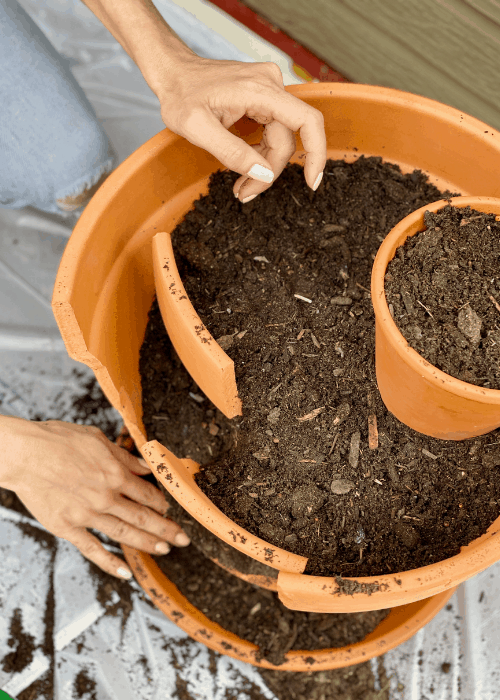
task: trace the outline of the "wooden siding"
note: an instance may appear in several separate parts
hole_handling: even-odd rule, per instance
[[[453,106],[481,119],[494,128],[500,129],[500,0],[245,0],[245,4],[271,21],[351,80],[358,82],[392,87],[423,95]]]

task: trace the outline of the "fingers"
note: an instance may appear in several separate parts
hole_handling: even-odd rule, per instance
[[[107,551],[100,541],[94,536],[86,530],[82,528],[76,528],[63,538],[70,542],[81,552],[81,554],[105,572],[113,576],[124,579],[131,579],[132,573],[126,564],[118,557]]]
[[[146,474],[151,473],[151,471],[144,459],[133,456],[125,449],[108,440],[106,445],[113,456],[117,458],[128,470],[135,474],[145,475]]]
[[[296,150],[296,142],[295,137],[292,131],[278,121],[274,121],[269,124],[265,128],[261,144],[254,148],[257,152],[264,156],[271,165],[276,179],[281,173]],[[241,179],[234,184],[233,192],[238,195],[239,200],[243,202],[252,196],[256,196],[271,186],[265,185],[250,179]]]
[[[121,494],[129,499],[158,513],[163,516],[167,513],[169,506],[165,498],[160,489],[137,476],[131,474],[122,485],[120,489]]]
[[[109,537],[118,542],[140,550],[154,554],[167,554],[170,550],[169,542],[178,546],[186,546],[190,543],[189,539],[177,524],[172,521],[164,519],[148,510],[132,504],[124,503],[113,509],[112,514],[97,514],[92,520],[90,527],[99,530]]]
[[[252,108],[256,113],[269,115],[293,132],[299,131],[303,147],[306,152],[306,160],[304,171],[307,184],[313,189],[317,188],[320,183],[319,179],[326,165],[327,153],[326,137],[324,127],[324,119],[322,113],[304,102],[288,93],[283,89],[270,89],[254,94]]]
[[[200,108],[191,112],[183,128],[183,134],[190,142],[207,150],[219,160],[225,167],[257,181],[269,184],[273,181],[274,175],[271,165],[266,159],[241,139],[228,131],[213,114],[210,110]]]

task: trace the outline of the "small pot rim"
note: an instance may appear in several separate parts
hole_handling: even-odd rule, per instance
[[[368,635],[360,642],[340,648],[311,651],[291,651],[286,654],[284,664],[276,666],[263,659],[259,661],[256,657],[258,646],[240,638],[209,619],[187,599],[162,571],[150,555],[125,545],[121,545],[125,558],[138,582],[154,603],[169,619],[196,641],[200,642],[217,652],[262,668],[280,671],[309,672],[345,668],[377,657],[406,641],[435,617],[456,591],[456,586],[429,598],[392,609],[387,617]],[[399,617],[401,622],[384,634],[376,633],[381,626],[387,626]],[[307,659],[314,659],[314,663],[307,663]]]
[[[435,212],[450,204],[456,207],[464,208],[470,206],[486,213],[488,204],[496,204],[500,208],[500,198],[476,196],[467,196],[440,200],[420,208],[403,219],[391,230],[382,243],[378,251],[372,268],[371,289],[372,303],[376,312],[378,321],[384,326],[386,331],[392,338],[394,348],[400,356],[414,370],[430,382],[440,384],[442,388],[463,398],[470,399],[483,403],[500,403],[500,390],[480,387],[455,378],[440,370],[422,357],[418,352],[411,347],[398,328],[390,313],[385,294],[385,276],[388,264],[394,257],[396,250],[410,237],[426,230],[417,225],[425,211]],[[410,231],[415,227],[420,230]]]

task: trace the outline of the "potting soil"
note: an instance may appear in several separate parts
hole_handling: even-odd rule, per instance
[[[223,571],[220,567],[207,560],[195,547],[173,549],[167,557],[155,557],[156,561],[169,578],[194,606],[203,612],[209,619],[243,639],[254,643],[259,647],[258,658],[267,660],[274,665],[280,665],[285,661],[284,656],[290,650],[314,650],[347,646],[363,640],[388,614],[388,610],[350,614],[326,614],[308,613],[289,610],[280,602],[276,593],[259,588]],[[311,670],[315,666],[311,658]]]
[[[386,299],[392,304],[395,323],[410,345],[435,367],[460,380],[489,389],[500,389],[500,279],[498,262],[500,258],[500,221],[492,214],[481,213],[469,207],[460,208],[449,205],[435,213],[429,212],[425,214],[426,231],[407,239],[404,245],[398,248],[397,255],[388,265],[385,281]]]
[[[375,158],[360,157],[356,162],[328,161],[322,186],[314,193],[307,188],[300,165],[289,165],[269,190],[244,206],[230,195],[235,173],[217,172],[211,177],[209,194],[200,198],[173,233],[176,257],[188,295],[205,325],[234,361],[238,390],[243,402],[243,417],[234,419],[233,447],[204,466],[196,481],[212,501],[238,524],[275,545],[309,558],[306,574],[366,576],[403,571],[437,562],[459,553],[461,547],[484,533],[500,512],[500,455],[497,430],[485,437],[459,443],[434,440],[413,432],[386,411],[377,389],[374,365],[374,320],[369,291],[371,268],[378,247],[390,229],[410,212],[453,193],[440,193],[419,170],[403,176],[399,168]],[[207,417],[208,401],[199,395],[198,425],[186,423],[185,434],[202,436],[198,453],[190,447],[190,456],[201,462],[203,445],[212,445],[217,427],[227,437],[229,429],[217,412]],[[149,439],[160,439],[164,421],[153,419],[151,404],[146,401],[150,387],[162,385],[161,360],[158,356],[143,375],[144,419]],[[153,340],[141,350],[153,358],[162,351]],[[166,400],[171,389],[166,382],[161,386]],[[177,444],[179,457],[187,456]]]

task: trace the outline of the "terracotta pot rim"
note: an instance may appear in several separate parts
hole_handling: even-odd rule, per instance
[[[72,288],[75,272],[67,262],[70,252],[72,257],[78,255],[85,247],[88,233],[110,206],[118,191],[130,177],[130,173],[134,172],[150,160],[154,151],[160,152],[170,143],[183,139],[166,127],[126,158],[107,178],[93,197],[81,215],[68,242],[58,275],[58,283],[64,276],[64,284],[58,284],[54,287],[53,304],[67,301],[69,297],[68,290]],[[302,92],[309,98],[320,98],[329,95],[339,95],[357,97],[367,101],[376,101],[382,98],[391,106],[407,107],[411,104],[418,104],[418,108],[421,112],[435,117],[452,125],[460,124],[460,129],[477,135],[478,126],[482,127],[484,122],[455,108],[430,98],[394,88],[358,83],[321,82],[287,86],[287,92],[300,96]]]
[[[257,645],[242,639],[212,621],[190,603],[187,599],[162,571],[150,555],[121,544],[124,555],[138,582],[159,609],[172,621],[192,638],[218,652],[262,668],[283,671],[305,672],[327,670],[346,667],[372,659],[394,648],[407,640],[434,618],[456,591],[455,587],[421,601],[413,602],[395,609],[368,635],[362,641],[340,648],[323,649],[312,651],[290,651],[285,655],[286,663],[276,666],[264,660],[257,661],[256,657]],[[391,615],[402,616],[404,608],[408,610],[408,617],[381,637],[377,637],[377,629],[388,622]],[[313,658],[315,663],[307,663],[306,658]]]
[[[376,310],[377,318],[386,328],[391,337],[394,348],[405,362],[429,381],[433,383],[440,383],[442,387],[464,398],[472,398],[476,401],[483,403],[500,403],[500,390],[480,387],[455,378],[440,370],[422,357],[418,352],[411,347],[398,328],[390,313],[385,294],[385,286],[384,279],[388,264],[393,258],[392,248],[406,230],[417,222],[424,211],[435,212],[449,204],[453,206],[462,207],[470,206],[475,209],[479,205],[493,203],[500,205],[500,198],[475,196],[468,196],[440,200],[424,206],[408,215],[393,228],[382,243],[375,258],[372,270],[371,292],[372,302]]]

